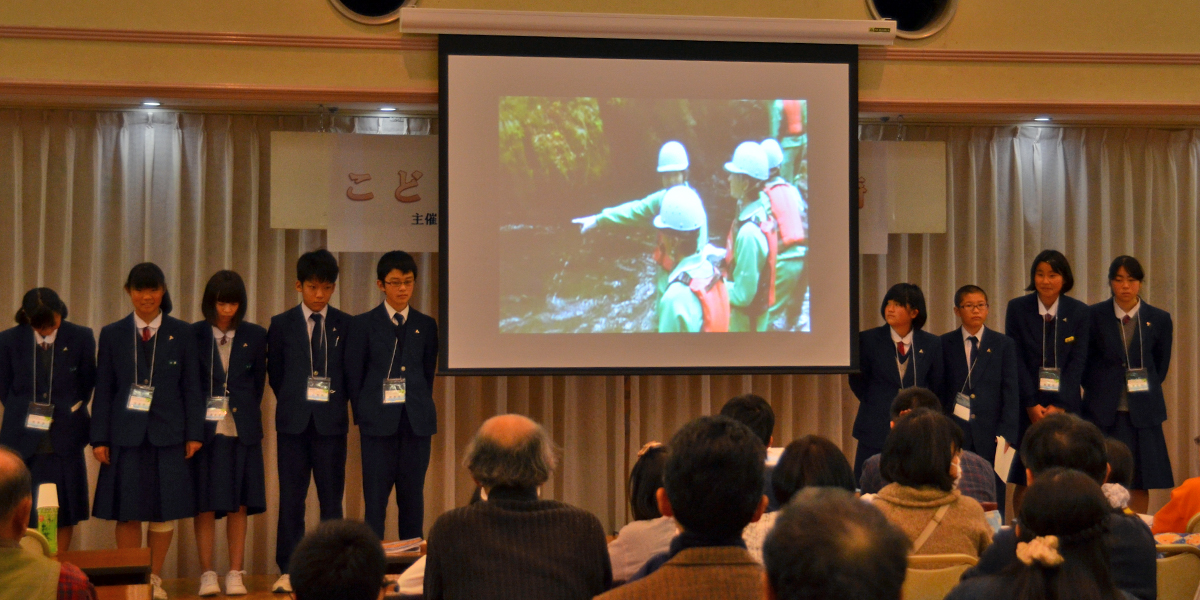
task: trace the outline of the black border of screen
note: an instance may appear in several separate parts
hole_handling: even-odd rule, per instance
[[[783,374],[830,374],[851,373],[859,371],[859,305],[858,154],[858,49],[857,45],[785,43],[662,40],[469,35],[440,35],[438,40],[439,106],[439,312],[440,344],[438,374],[451,376],[602,375]],[[849,323],[850,365],[806,366],[653,367],[521,368],[448,368],[449,324],[448,294],[449,284],[448,227],[448,127],[447,68],[449,55],[592,58],[758,62],[840,63],[848,66],[849,199],[849,292],[851,306]]]

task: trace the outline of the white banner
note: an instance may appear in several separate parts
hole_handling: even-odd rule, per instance
[[[334,134],[335,142],[329,180],[327,237],[329,249],[335,252],[383,252],[397,249],[412,252],[436,252],[438,248],[438,226],[439,220],[438,137],[423,135],[386,135]]]

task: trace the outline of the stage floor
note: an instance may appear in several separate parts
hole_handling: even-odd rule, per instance
[[[221,595],[204,597],[208,599],[237,598],[249,600],[280,600],[290,598],[288,594],[281,593],[277,594],[271,592],[270,587],[278,576],[266,575],[246,575],[244,579],[244,583],[249,593],[243,596],[227,596]],[[171,600],[196,600],[200,598],[197,594],[199,587],[199,578],[192,579],[178,579],[164,580],[163,587],[168,594]],[[224,593],[224,573],[220,573],[218,580]]]

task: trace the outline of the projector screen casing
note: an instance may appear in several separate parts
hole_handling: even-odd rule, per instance
[[[452,375],[764,373],[844,373],[858,369],[858,344],[857,133],[857,46],[831,45],[441,35],[439,39],[440,115],[440,324],[442,344],[438,371]],[[843,96],[844,122],[837,123],[838,177],[835,187],[841,200],[825,219],[837,223],[837,256],[822,262],[837,263],[825,275],[838,279],[818,297],[816,276],[810,278],[814,307],[823,302],[823,314],[837,314],[835,325],[822,322],[814,333],[768,332],[685,334],[640,333],[501,333],[498,321],[498,257],[485,243],[489,225],[486,205],[467,203],[489,189],[483,183],[496,166],[479,159],[464,163],[463,150],[450,147],[465,126],[472,132],[471,141],[486,149],[494,138],[496,119],[480,116],[500,98],[466,99],[455,96],[455,89],[466,84],[453,69],[480,68],[476,57],[514,58],[496,63],[536,73],[542,62],[521,62],[521,58],[584,59],[570,66],[596,64],[591,60],[620,61],[655,72],[657,61],[680,61],[677,71],[729,63],[745,72],[793,68],[795,63],[844,69],[844,88],[828,93]],[[701,99],[706,88],[701,84],[687,96],[664,94],[661,98]],[[710,224],[710,237],[723,237],[729,220]],[[584,96],[588,93],[548,94],[541,87],[529,96]],[[602,94],[610,98],[641,97],[636,94]],[[740,99],[719,93],[711,98]],[[813,354],[815,345],[830,349]],[[751,93],[745,99],[768,99]],[[483,245],[467,252],[473,242]],[[463,179],[453,179],[457,168]]]

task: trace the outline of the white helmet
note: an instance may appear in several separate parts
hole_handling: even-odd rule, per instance
[[[724,168],[731,173],[740,173],[761,181],[767,180],[769,176],[768,160],[765,152],[759,143],[748,141],[742,143],[736,148],[731,161],[726,163]]]
[[[661,229],[670,229],[687,232],[697,230],[706,224],[707,217],[701,200],[696,192],[691,188],[685,185],[676,185],[667,190],[662,201],[659,214],[653,220],[654,226]]]
[[[767,138],[760,143],[767,156],[769,168],[779,168],[783,161],[783,154],[782,149],[777,140],[773,138]]]
[[[657,172],[667,172],[682,171],[689,168],[689,162],[687,153],[683,145],[677,141],[668,141],[661,147],[658,158]]]

